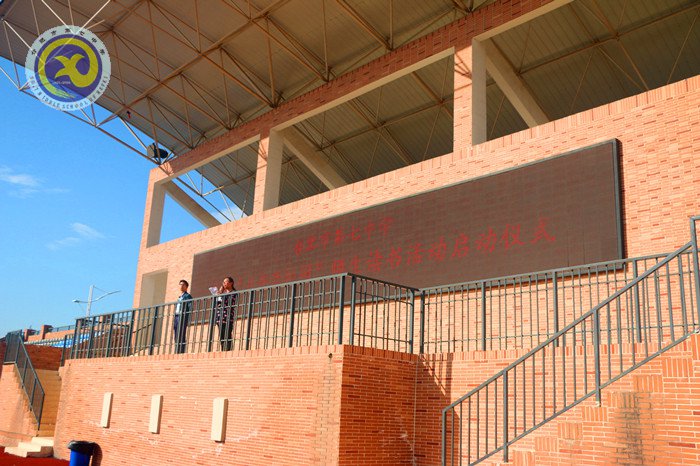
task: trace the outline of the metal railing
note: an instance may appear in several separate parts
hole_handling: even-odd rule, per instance
[[[71,325],[67,325],[56,327],[51,327],[49,333],[53,333],[63,331],[74,330],[75,328],[75,324],[69,324]]]
[[[700,292],[697,239],[695,223],[700,217],[693,217],[691,221],[691,242],[645,269],[635,278],[532,350],[444,409],[442,413],[442,464],[476,464],[501,451],[506,462],[510,445],[592,396],[601,402],[601,390],[637,368],[683,341],[696,331],[700,322],[698,299]]]
[[[77,319],[70,352],[70,359],[182,353],[198,353],[214,351],[268,349],[288,347],[339,344],[351,344],[413,353],[413,327],[416,290],[411,288],[353,274],[341,274],[308,280],[234,292],[227,295],[217,295]]]
[[[664,258],[667,254],[660,254],[511,276],[429,288],[422,290],[423,301],[424,329],[422,352],[433,353],[501,349],[526,349],[535,347],[581,316],[595,305],[639,276],[639,271],[643,271]],[[639,332],[639,328],[629,328],[629,332]],[[638,319],[634,323],[641,325]]]
[[[37,423],[37,430],[40,429],[45,393],[38,376],[33,366],[24,344],[21,332],[12,332],[7,334],[6,339],[7,346],[3,363],[14,363],[21,385],[27,397],[29,407]]]

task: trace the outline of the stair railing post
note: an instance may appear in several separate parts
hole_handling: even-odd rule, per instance
[[[289,330],[288,343],[288,347],[293,347],[294,328],[295,314],[296,288],[296,284],[292,284],[292,296],[290,312],[290,321]]]
[[[446,456],[446,436],[447,438],[446,425],[447,416],[446,414],[447,410],[446,409],[442,411],[442,424],[441,447],[441,453],[442,463],[441,461],[442,466],[446,466],[447,461]]]
[[[343,275],[340,279],[339,302],[339,309],[338,332],[338,337],[337,344],[342,346],[343,342],[343,331],[344,321],[345,295],[346,279],[347,275]]]
[[[696,325],[700,325],[700,265],[698,255],[698,246],[696,226],[697,221],[700,217],[690,217],[691,240],[693,260],[694,274],[695,300],[697,321]]]
[[[508,428],[509,430],[508,407],[508,371],[503,372],[503,386],[502,390],[503,394],[503,438],[503,461],[507,463],[509,460],[509,450],[508,452],[509,443]]]
[[[558,276],[556,271],[552,272],[553,290],[553,311],[554,327],[553,334],[557,334],[559,331],[559,315],[558,284]],[[559,339],[554,341],[554,347],[559,347]]]
[[[637,337],[637,342],[640,343],[642,342],[642,335],[641,312],[640,305],[639,290],[638,286],[635,286],[633,294],[635,317],[636,322],[635,326]],[[636,260],[633,260],[633,279],[637,279],[638,275],[638,265]]]
[[[35,376],[31,391],[31,394],[29,398],[31,409],[33,413],[35,411],[34,406],[34,396],[37,383],[37,380]],[[35,415],[38,413],[34,413]]]
[[[481,347],[482,351],[486,351],[487,340],[486,335],[486,317],[487,313],[486,298],[486,292],[485,283],[483,280],[481,283]]]
[[[600,360],[600,331],[599,312],[599,308],[596,306],[593,317],[593,333],[594,355],[595,384],[596,400],[600,406],[601,401],[601,383]]]

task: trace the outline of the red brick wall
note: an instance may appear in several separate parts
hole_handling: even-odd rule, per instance
[[[43,340],[48,340],[63,339],[64,336],[72,337],[74,333],[74,330],[63,330],[65,331],[52,332],[50,331],[45,334],[43,338],[41,338],[41,335],[33,335],[28,337],[27,342],[31,343]]]
[[[0,445],[5,446],[15,446],[19,440],[23,440],[36,434],[36,425],[33,417],[29,410],[26,395],[21,388],[20,381],[14,368],[14,364],[7,364],[0,375]]]
[[[337,447],[342,358],[336,358],[336,347],[319,347],[308,349],[219,353],[199,355],[140,357],[68,361],[62,371],[62,389],[56,433],[56,454],[63,459],[70,456],[65,444],[72,439],[90,440],[100,444],[103,466],[118,464],[316,464],[321,465],[337,463]],[[226,441],[219,444],[210,440],[212,402],[215,397],[227,397],[229,401]],[[164,399],[160,434],[149,434],[148,427],[151,398],[155,394],[162,394]],[[99,427],[104,392],[114,392],[111,424],[107,430]]]
[[[524,353],[520,351],[494,351],[418,356],[362,348],[328,347],[194,355],[72,361],[62,370],[63,385],[56,439],[58,456],[66,458],[69,452],[61,446],[71,439],[79,438],[98,442],[102,451],[101,464],[212,464],[368,464],[385,465],[410,464],[431,465],[440,463],[441,410]],[[604,390],[603,409],[589,401],[512,446],[513,456],[525,462],[538,450],[537,464],[570,464],[584,460],[600,464],[612,458],[623,464],[637,463],[638,459],[670,465],[673,458],[697,461],[696,447],[700,444],[700,433],[696,430],[697,405],[700,400],[700,335]],[[218,444],[209,440],[212,399],[221,396],[230,398],[226,441]],[[161,434],[147,433],[151,394],[164,395]],[[103,393],[114,391],[112,421],[108,430],[97,427],[100,417]],[[630,360],[630,348],[625,348],[624,358]]]
[[[47,347],[28,344],[25,347],[32,363],[35,369],[58,370],[60,366],[62,348]]]

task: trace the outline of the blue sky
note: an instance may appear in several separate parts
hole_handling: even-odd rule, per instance
[[[90,284],[107,291],[122,290],[93,304],[92,314],[132,308],[134,287],[148,176],[152,164],[93,128],[16,91],[10,82],[0,75],[0,214],[2,221],[0,228],[0,290],[3,298],[0,302],[0,335],[19,328],[37,328],[44,323],[56,326],[74,323],[75,318],[85,313],[85,306],[72,303],[74,299],[87,300]],[[166,204],[163,240],[201,229],[188,215],[181,215],[177,206],[169,200]]]

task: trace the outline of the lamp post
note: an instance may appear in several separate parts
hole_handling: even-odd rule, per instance
[[[109,292],[105,292],[102,290],[98,288],[93,285],[90,285],[88,297],[87,301],[77,300],[79,299],[74,299],[72,302],[80,304],[83,303],[87,305],[86,312],[86,317],[90,317],[90,312],[92,303],[102,299],[110,295],[120,292],[120,290],[113,291]],[[93,299],[93,294],[95,287],[99,290],[104,292],[104,294],[98,297]]]

